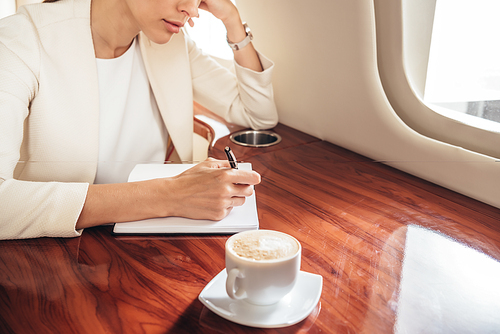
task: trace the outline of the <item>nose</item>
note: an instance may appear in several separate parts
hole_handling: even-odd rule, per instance
[[[178,10],[183,13],[187,15],[188,18],[194,17],[198,17],[198,10],[199,0],[181,0],[178,6]]]

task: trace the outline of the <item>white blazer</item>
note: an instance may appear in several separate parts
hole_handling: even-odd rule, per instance
[[[90,26],[90,0],[63,0],[55,3],[39,4],[22,7],[17,14],[0,20],[0,239],[27,238],[46,236],[72,237],[80,235],[81,231],[75,231],[75,225],[85,201],[88,187],[94,180],[97,167],[99,122],[99,104],[97,70]],[[192,161],[193,115],[193,99],[230,122],[257,129],[274,127],[278,122],[271,81],[272,63],[259,54],[265,72],[258,73],[235,65],[235,75],[201,52],[188,37],[181,32],[164,45],[153,44],[143,33],[138,37],[150,83],[167,130],[181,160]]]

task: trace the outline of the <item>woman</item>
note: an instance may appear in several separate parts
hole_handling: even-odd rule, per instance
[[[81,235],[81,229],[97,225],[166,216],[178,216],[218,220],[227,215],[234,206],[242,205],[260,179],[257,172],[230,170],[226,161],[207,160],[177,177],[130,183],[125,182],[130,168],[114,161],[156,161],[166,155],[167,139],[171,141],[180,160],[192,160],[192,100],[197,101],[231,122],[254,128],[271,128],[278,122],[273,97],[271,79],[272,62],[255,52],[236,8],[229,0],[60,0],[21,8],[18,14],[0,20],[0,238],[5,239],[49,236],[68,237]],[[210,11],[226,25],[228,40],[242,47],[234,51],[235,75],[218,65],[200,51],[181,29],[185,23],[193,24],[192,18],[197,17],[199,8]]]

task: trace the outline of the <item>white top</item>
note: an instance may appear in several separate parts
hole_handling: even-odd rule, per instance
[[[95,184],[127,182],[128,176],[135,165],[139,163],[163,162],[165,159],[168,134],[164,125],[155,100],[151,90],[138,43],[134,39],[133,44],[121,57],[110,59],[96,59],[99,85],[100,116],[99,133],[99,159]]]

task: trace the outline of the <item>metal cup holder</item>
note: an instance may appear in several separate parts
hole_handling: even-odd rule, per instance
[[[278,144],[281,140],[281,136],[271,131],[255,130],[244,130],[242,131],[236,132],[230,135],[230,139],[233,143],[244,146],[253,147],[266,147]]]

